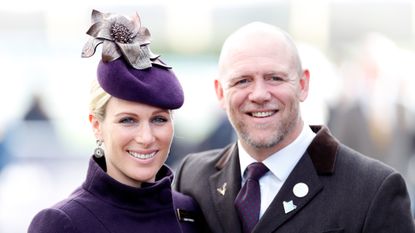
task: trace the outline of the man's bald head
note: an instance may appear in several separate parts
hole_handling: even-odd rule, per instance
[[[260,22],[253,22],[243,26],[229,36],[225,41],[222,47],[219,59],[219,68],[221,73],[229,58],[229,57],[237,53],[243,52],[253,48],[266,51],[275,46],[286,46],[284,47],[290,51],[291,57],[287,57],[287,59],[293,59],[296,71],[300,75],[302,72],[302,67],[298,52],[293,40],[284,30],[272,25]]]

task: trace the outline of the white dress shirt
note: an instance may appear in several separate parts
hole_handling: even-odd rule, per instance
[[[307,148],[315,137],[315,133],[308,126],[304,126],[299,136],[289,145],[273,154],[263,161],[262,162],[269,170],[265,175],[260,178],[259,182],[260,186],[261,196],[260,219],[268,207],[277,194],[289,175],[305,152]],[[238,142],[239,157],[241,172],[243,174],[248,165],[257,161],[249,155],[243,147],[242,147],[240,142]],[[242,186],[245,182],[245,179],[242,174]]]

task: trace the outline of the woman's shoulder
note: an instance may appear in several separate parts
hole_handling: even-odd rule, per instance
[[[174,190],[172,190],[173,201],[176,208],[193,209],[198,209],[198,206],[194,199],[192,197],[176,191]]]
[[[59,208],[52,207],[43,210],[36,214],[29,226],[28,233],[47,233],[66,232],[75,233],[79,232],[75,227],[72,222],[71,218],[66,212]]]
[[[84,193],[82,189],[77,189],[67,198],[57,203],[50,207],[44,209],[37,213],[32,220],[29,226],[28,233],[52,233],[61,232],[76,233],[80,232],[76,227],[74,219],[81,211],[84,207],[79,203],[78,199],[82,198]]]

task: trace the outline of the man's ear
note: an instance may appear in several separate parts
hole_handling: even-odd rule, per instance
[[[102,139],[101,128],[101,123],[98,119],[98,118],[91,114],[89,114],[89,120],[92,127],[93,132],[97,140],[98,139]]]
[[[301,78],[300,76],[299,85],[300,87],[299,98],[301,102],[305,101],[308,95],[309,89],[310,74],[308,69],[305,69],[303,72]]]
[[[214,82],[215,89],[216,95],[219,101],[220,105],[223,109],[225,109],[224,94],[223,86],[222,86],[221,82],[217,79],[215,79]]]

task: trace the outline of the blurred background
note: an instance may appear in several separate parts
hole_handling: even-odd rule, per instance
[[[212,0],[208,1],[162,0],[111,1],[103,0],[98,3],[88,0],[78,2],[14,0],[0,6],[0,169],[0,233],[24,233],[35,213],[66,197],[84,180],[88,162],[96,144],[88,120],[88,95],[91,81],[96,78],[96,68],[101,49],[92,58],[81,59],[81,48],[89,38],[85,33],[90,25],[90,16],[92,9],[129,15],[139,12],[143,26],[149,27],[152,37],[152,51],[162,55],[163,60],[173,67],[185,90],[185,105],[175,112],[176,135],[168,163],[174,170],[185,154],[205,149],[222,147],[234,139],[234,134],[216,100],[213,84],[220,47],[227,35],[242,25],[254,21],[262,21],[276,25],[289,32],[297,43],[305,67],[310,69],[311,77],[310,96],[301,108],[307,124],[327,124],[333,134],[347,145],[391,165],[405,176],[411,196],[415,200],[415,91],[415,0],[321,0],[317,1],[297,0],[288,1],[268,0]]]

